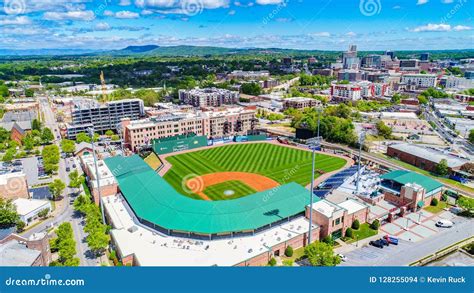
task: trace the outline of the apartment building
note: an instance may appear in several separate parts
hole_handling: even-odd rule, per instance
[[[180,90],[179,93],[179,100],[184,103],[196,107],[219,107],[223,105],[227,105],[234,104],[238,102],[240,97],[239,92],[216,88],[208,88],[204,89]]]
[[[125,145],[135,152],[142,146],[150,144],[153,139],[183,135],[190,133],[194,133],[200,136],[205,136],[214,138],[234,135],[239,134],[246,134],[254,128],[256,110],[247,108],[235,107],[221,110],[211,111],[182,112],[164,115],[141,120],[133,121],[126,119],[122,121],[122,128],[124,131]]]
[[[362,96],[361,92],[361,88],[359,85],[351,84],[333,84],[331,87],[331,96],[333,100],[342,101],[349,101],[360,100]]]
[[[80,101],[74,104],[74,108],[71,114],[72,118],[72,124],[67,125],[67,137],[70,139],[75,139],[77,134],[81,132],[86,132],[89,127],[94,127],[95,132],[104,132],[110,129],[114,130],[124,117],[132,120],[136,120],[144,117],[145,116],[143,100],[137,99],[124,99],[126,100],[113,101],[103,104],[99,104],[98,102],[89,100],[87,103]]]
[[[297,109],[313,108],[316,107],[321,106],[321,102],[318,100],[312,98],[300,97],[295,97],[291,98],[288,98],[283,100],[283,110],[286,110],[290,108]]]
[[[437,84],[437,79],[436,75],[432,74],[403,74],[400,82],[409,86],[414,86],[417,88],[424,88],[435,87]]]

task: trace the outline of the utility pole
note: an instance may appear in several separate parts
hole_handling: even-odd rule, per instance
[[[356,185],[356,196],[359,192],[360,179],[361,167],[361,157],[362,145],[364,144],[365,138],[365,133],[364,131],[360,134],[359,141],[359,152],[358,167]]]
[[[312,151],[312,172],[311,176],[310,193],[309,223],[308,240],[308,244],[311,244],[312,220],[313,198],[314,194],[313,193],[314,186],[315,158],[315,152],[320,149],[321,142],[319,137],[317,137],[308,140],[308,145],[309,147]]]
[[[91,139],[92,150],[95,167],[96,178],[97,182],[97,186],[98,194],[99,204],[102,216],[102,221],[105,225],[105,216],[102,198],[101,199],[100,180],[100,174],[98,170],[98,168],[97,159],[95,151],[94,134],[94,128],[92,127],[88,129]]]

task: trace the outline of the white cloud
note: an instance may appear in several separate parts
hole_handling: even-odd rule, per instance
[[[116,18],[125,19],[132,19],[139,18],[139,14],[134,12],[128,11],[120,11],[114,14]]]
[[[256,0],[256,3],[262,5],[275,5],[280,4],[284,2],[284,0]]]
[[[429,0],[417,0],[417,5],[423,5],[429,2],[427,1]]]
[[[114,16],[114,12],[109,10],[105,10],[103,14],[105,16]]]
[[[446,4],[450,4],[454,2],[454,0],[442,0],[442,3]]]
[[[357,34],[356,33],[351,31],[351,32],[346,33],[345,35],[351,37],[355,37]]]
[[[429,24],[413,28],[414,29],[409,29],[410,31],[415,32],[443,32],[456,31],[460,31],[471,30],[472,28],[468,26],[459,25],[452,27],[451,25],[442,23],[438,24],[434,24],[430,23]]]
[[[32,23],[31,19],[26,16],[19,16],[15,17],[8,17],[0,18],[0,25],[28,25]]]
[[[453,27],[453,31],[461,31],[472,30],[472,27],[460,25],[455,26]]]
[[[98,31],[106,31],[111,29],[110,25],[108,23],[104,22],[100,22],[95,25],[95,30]]]
[[[120,0],[118,4],[120,6],[127,6],[131,5],[131,1],[129,0]]]
[[[65,20],[88,21],[89,21],[95,18],[95,15],[93,11],[87,10],[85,11],[79,11],[57,12],[48,12],[44,13],[43,18],[47,20],[52,20],[56,21]]]
[[[317,33],[313,33],[309,34],[309,36],[314,37],[329,37],[332,35],[328,32],[315,32]]]

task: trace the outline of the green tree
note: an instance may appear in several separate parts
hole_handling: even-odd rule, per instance
[[[89,247],[95,254],[99,255],[103,253],[107,247],[109,242],[109,237],[106,233],[105,229],[105,225],[101,225],[101,226],[90,233],[86,239],[87,243]]]
[[[269,266],[275,266],[277,263],[275,258],[273,256],[268,263]]]
[[[23,232],[26,226],[26,223],[24,221],[18,220],[16,223],[17,232],[19,233]]]
[[[28,88],[29,89],[25,89],[25,96],[31,98],[29,97],[34,97],[34,92],[33,90]]]
[[[474,144],[474,129],[471,129],[469,133],[469,135],[468,139],[470,143]]]
[[[137,98],[143,100],[145,106],[150,107],[151,107],[155,104],[161,101],[161,99],[160,94],[155,91],[151,89],[141,89],[135,92],[136,99]]]
[[[69,154],[73,154],[75,151],[75,142],[71,140],[65,139],[64,138],[61,142],[61,148],[63,152]]]
[[[378,219],[376,219],[371,223],[370,228],[374,230],[378,230],[380,226],[380,223]]]
[[[91,141],[91,140],[90,136],[85,133],[81,132],[76,135],[76,142],[78,143],[85,142],[90,143]]]
[[[115,135],[115,134],[111,136],[111,139],[112,141],[116,141],[120,140],[120,139],[119,135]]]
[[[353,228],[351,229],[358,230],[360,226],[360,223],[358,219],[354,220],[354,221],[351,226]]]
[[[259,84],[254,82],[249,82],[251,83],[246,83],[242,84],[241,89],[242,93],[249,95],[257,96],[261,94],[262,90],[262,89]]]
[[[42,127],[42,126],[41,122],[37,119],[33,119],[32,124],[32,130],[34,130],[41,131]]]
[[[16,209],[16,207],[13,203],[11,199],[5,199],[2,197],[0,197],[0,228],[6,228],[14,226],[19,220],[20,219]]]
[[[449,172],[449,169],[448,164],[446,159],[442,159],[436,166],[435,169],[435,173],[440,176],[447,176]]]
[[[3,143],[10,139],[10,132],[5,129],[6,128],[0,127],[0,143]]]
[[[22,140],[22,142],[23,146],[26,151],[30,151],[34,148],[35,144],[35,141],[33,137],[29,134],[27,134]]]
[[[53,200],[55,200],[59,198],[66,187],[66,186],[60,179],[56,179],[48,185],[50,191],[53,197]]]
[[[430,205],[433,206],[437,206],[438,204],[439,203],[437,198],[432,198]]]
[[[333,247],[326,243],[317,241],[305,247],[305,256],[306,254],[311,265],[316,266],[334,266],[340,263],[340,258],[334,254]]]
[[[79,176],[79,174],[77,170],[75,170],[71,172],[68,174],[70,180],[69,187],[74,188],[79,188],[85,181],[85,180],[84,176]]]
[[[39,213],[38,211],[38,216],[43,219],[45,219],[49,213],[50,209],[49,211],[49,208],[44,208],[46,209],[42,209]]]
[[[332,246],[333,244],[334,246],[334,240],[332,236],[333,235],[327,235],[327,236],[323,238],[322,242],[323,242]]]
[[[383,121],[379,121],[378,123],[377,121],[376,127],[378,131],[378,134],[383,137],[387,139],[388,139],[391,137],[392,133],[392,129],[386,125]]]
[[[107,130],[105,133],[106,136],[110,137],[115,134],[114,133],[112,130]]]
[[[7,150],[5,154],[2,158],[3,161],[6,162],[11,162],[14,158],[16,154],[16,149],[12,148],[11,148]]]
[[[347,228],[345,233],[345,237],[348,238],[353,238],[353,232],[352,228]]]
[[[285,256],[290,257],[292,257],[294,252],[292,247],[291,246],[287,246],[285,250]]]
[[[53,142],[54,140],[54,136],[50,128],[45,127],[42,132],[41,135],[41,139],[43,143],[43,144],[47,144]]]

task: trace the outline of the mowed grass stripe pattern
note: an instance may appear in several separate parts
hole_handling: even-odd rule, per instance
[[[168,157],[167,160],[172,164],[172,168],[165,174],[164,179],[168,181],[175,189],[184,194],[182,187],[182,179],[189,174],[201,175],[206,174],[229,171],[255,173],[268,177],[282,184],[294,182],[304,186],[310,183],[311,177],[311,152],[265,143],[257,143],[255,144],[236,144],[219,147]],[[321,154],[316,154],[316,160],[315,169],[330,172],[339,169],[345,165],[346,161],[343,159]],[[187,195],[199,199],[198,195]],[[315,171],[315,177],[321,175]]]
[[[235,199],[256,193],[257,191],[242,182],[237,180],[232,180],[234,181],[229,181],[213,185],[205,189],[204,192],[211,200],[228,200]],[[235,193],[229,196],[225,194],[226,191],[232,191]]]

